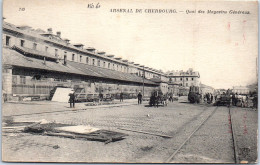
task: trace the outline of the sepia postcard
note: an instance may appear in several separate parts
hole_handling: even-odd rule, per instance
[[[258,162],[258,43],[258,1],[192,0],[182,1],[168,0],[32,0],[3,0],[2,35],[2,162],[45,162],[74,163],[224,163],[233,164],[246,163],[250,164]]]

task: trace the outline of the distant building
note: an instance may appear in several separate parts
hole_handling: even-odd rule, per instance
[[[159,89],[161,90],[163,94],[165,94],[169,92],[169,86],[167,81],[164,81],[160,79],[156,78],[151,78],[153,79],[148,79],[151,81],[159,85]]]
[[[170,84],[174,84],[185,87],[195,86],[199,86],[200,84],[200,75],[198,71],[193,71],[193,70],[191,67],[190,69],[186,71],[180,70],[182,71],[172,71],[168,72],[169,82]]]
[[[215,89],[215,93],[218,94],[222,94],[227,92],[227,90],[225,89]]]
[[[193,71],[193,69],[191,68],[186,71],[181,70],[179,71],[171,71],[167,72],[168,77],[169,81],[169,93],[171,93],[175,95],[179,95],[180,93],[180,88],[188,90],[190,86],[199,86],[200,84],[200,75],[198,71]]]
[[[212,87],[204,84],[200,84],[200,87],[203,94],[210,93],[212,94],[215,93],[216,90]]]
[[[232,90],[233,93],[242,94],[249,94],[250,90],[250,88],[245,86],[234,86]]]

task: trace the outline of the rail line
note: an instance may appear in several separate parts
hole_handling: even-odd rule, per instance
[[[235,127],[233,125],[232,113],[230,107],[228,107],[229,117],[230,121],[230,125],[232,137],[233,148],[234,152],[234,156],[235,164],[238,164],[239,163],[238,154],[237,142],[235,134]]]
[[[213,115],[216,111],[218,107],[216,107],[210,114],[210,115],[199,124],[199,126],[194,129],[194,130],[185,140],[178,148],[174,153],[170,155],[164,163],[170,163],[171,161],[174,157],[187,142],[194,134],[196,132],[200,129],[202,125],[204,125],[205,122],[212,116],[213,116]]]

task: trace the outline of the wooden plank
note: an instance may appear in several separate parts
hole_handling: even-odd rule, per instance
[[[152,133],[141,131],[132,130],[128,129],[121,128],[117,128],[117,129],[129,131],[134,132],[145,134],[154,135],[154,136],[158,136],[166,138],[174,138],[171,136],[165,135]]]

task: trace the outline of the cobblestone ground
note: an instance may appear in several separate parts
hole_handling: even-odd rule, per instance
[[[45,136],[27,134],[14,132],[8,133],[3,132],[2,140],[3,154],[3,159],[11,161],[25,161],[29,162],[36,161],[55,162],[53,161],[64,162],[159,162],[163,162],[168,158],[199,124],[203,120],[213,111],[214,107],[206,105],[194,105],[174,102],[165,107],[153,108],[155,107],[145,107],[145,105],[132,105],[115,107],[91,108],[85,110],[67,111],[52,113],[40,113],[36,110],[37,114],[16,116],[12,118],[15,121],[36,121],[44,119],[50,121],[54,121],[65,124],[88,125],[103,129],[116,131],[128,134],[125,139],[107,144],[100,142]],[[206,125],[202,127],[190,141],[185,148],[180,151],[172,161],[176,162],[180,161],[184,163],[191,162],[201,162],[205,163],[220,162],[232,162],[233,156],[228,123],[227,111],[223,108],[214,114],[213,118],[208,120]],[[122,128],[172,136],[172,138],[167,139],[159,136],[144,134],[121,130]],[[257,122],[248,119],[248,126],[251,125],[257,129]],[[248,136],[256,136],[256,130],[248,132]],[[257,115],[253,115],[249,118],[257,118]],[[252,138],[252,143],[256,143],[255,138]],[[256,153],[255,149],[251,147],[252,151]],[[27,106],[21,106],[23,109]],[[11,116],[9,111],[8,116]],[[245,110],[239,109],[243,112]]]
[[[188,163],[234,163],[234,159],[233,155],[234,153],[233,148],[232,137],[229,122],[229,115],[227,107],[218,107],[216,111],[206,122],[191,138],[176,156],[173,162],[182,162],[184,161]]]
[[[256,163],[257,158],[257,154],[256,149],[257,151],[257,136],[256,131],[257,133],[258,129],[256,124],[258,123],[257,112],[251,109],[243,108],[232,107],[231,109],[232,115],[232,120],[234,124],[234,130],[236,138],[238,149],[237,148],[238,156],[238,160],[239,162],[243,161],[247,161],[249,163]]]

